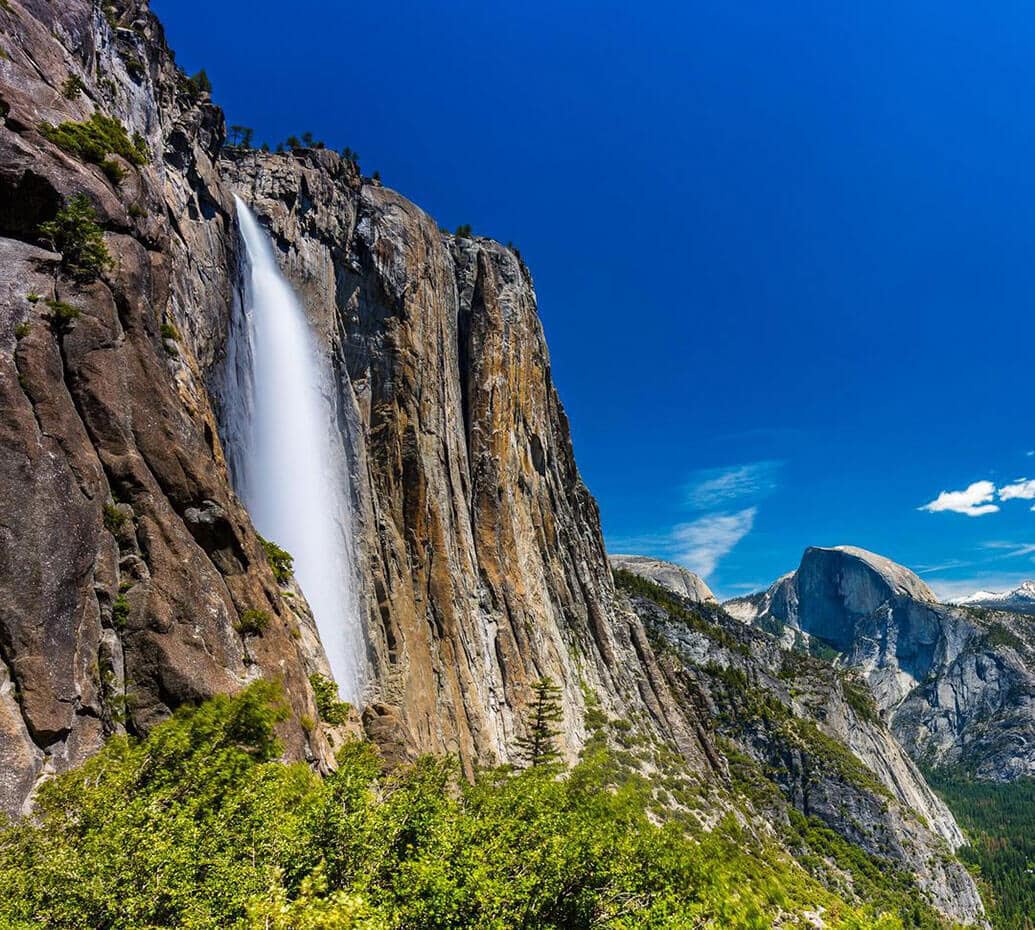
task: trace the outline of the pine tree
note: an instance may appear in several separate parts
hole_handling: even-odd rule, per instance
[[[522,759],[529,766],[534,767],[556,763],[560,758],[560,753],[555,744],[556,737],[560,735],[560,731],[555,725],[563,720],[563,713],[559,700],[561,691],[549,678],[543,677],[532,685],[534,700],[526,723],[527,731],[526,735],[518,738],[517,745]]]

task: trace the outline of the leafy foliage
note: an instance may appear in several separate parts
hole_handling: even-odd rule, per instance
[[[320,673],[314,673],[308,677],[314,693],[320,720],[332,725],[339,725],[347,722],[351,707],[348,703],[339,700],[337,687],[333,681]]]
[[[285,584],[289,581],[293,571],[293,558],[290,553],[273,542],[259,536],[266,553],[267,560],[278,583]]]
[[[386,775],[368,743],[346,744],[335,773],[323,781],[303,764],[280,764],[275,727],[288,713],[274,685],[260,681],[235,697],[218,697],[194,710],[182,709],[142,742],[117,737],[84,766],[42,785],[34,817],[0,829],[0,925],[18,930],[41,926],[61,930],[84,927],[303,930],[504,930],[508,928],[641,930],[812,926],[805,911],[822,913],[825,927],[847,930],[902,930],[900,919],[853,907],[823,889],[783,855],[746,833],[728,816],[714,830],[693,835],[681,824],[658,825],[645,813],[642,787],[632,780],[616,784],[608,757],[598,752],[564,775],[542,768],[482,771],[471,785],[458,779],[454,763],[428,758]]]
[[[203,94],[211,94],[213,89],[211,81],[205,69],[203,68],[188,79],[187,83],[195,98],[199,97]]]
[[[38,229],[39,235],[52,243],[55,249],[61,253],[63,266],[76,276],[86,279],[97,278],[111,263],[111,258],[104,241],[103,232],[97,221],[96,213],[89,199],[82,193],[71,198],[57,213],[54,219],[40,225]]]
[[[95,111],[88,120],[82,122],[66,121],[54,126],[48,123],[41,124],[39,131],[43,136],[63,150],[86,162],[101,165],[109,154],[117,154],[133,165],[139,166],[146,163],[148,156],[145,140],[137,134],[131,140],[124,125],[118,119]]]
[[[936,770],[925,773],[932,787],[941,795],[968,835],[971,844],[960,852],[960,858],[979,873],[987,892],[985,898],[995,930],[1033,930],[1035,926],[1035,779],[1023,778],[1006,784],[978,781],[959,771]]]
[[[48,299],[44,302],[50,311],[49,318],[54,331],[60,333],[66,332],[74,321],[80,316],[81,311],[77,307],[57,299]]]
[[[247,609],[241,612],[235,625],[235,629],[243,636],[262,635],[269,626],[271,618],[267,611],[259,609]]]

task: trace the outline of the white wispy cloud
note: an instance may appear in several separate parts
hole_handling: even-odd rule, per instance
[[[1000,487],[998,492],[1000,500],[1004,501],[1013,499],[1028,500],[1035,500],[1035,480],[1025,478],[1021,478],[1010,484]]]
[[[964,491],[943,491],[932,501],[918,509],[933,512],[941,512],[946,511],[964,514],[970,517],[976,517],[997,512],[1001,509],[993,502],[997,487],[990,481],[985,480],[971,483]]]
[[[697,511],[725,507],[733,501],[751,497],[761,497],[777,487],[777,474],[783,463],[776,461],[759,461],[720,468],[700,470],[693,476],[686,489],[686,504]]]
[[[983,544],[981,548],[1001,553],[991,557],[995,560],[1007,558],[1014,558],[1035,555],[1035,544],[1027,543],[1021,543],[1006,541],[991,541]]]
[[[705,578],[711,575],[720,560],[732,550],[752,529],[757,511],[756,507],[750,507],[735,513],[711,514],[689,523],[681,524],[673,528],[671,539],[672,559]]]

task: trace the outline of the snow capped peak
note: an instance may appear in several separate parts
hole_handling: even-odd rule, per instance
[[[985,607],[995,609],[1028,613],[1035,613],[1035,580],[1027,580],[1011,591],[1001,592],[979,591],[969,595],[953,599],[951,603],[956,605]]]

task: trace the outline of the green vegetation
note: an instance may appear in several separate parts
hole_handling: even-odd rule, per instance
[[[455,229],[454,236],[457,238],[465,238],[469,239],[473,237],[472,225],[468,224],[461,224]]]
[[[561,734],[555,725],[563,720],[563,713],[560,703],[560,689],[546,676],[532,684],[533,700],[526,722],[527,734],[517,740],[518,749],[525,764],[531,767],[554,765],[560,758],[560,754],[556,746],[556,738]]]
[[[205,69],[200,69],[197,73],[187,79],[186,84],[191,95],[194,99],[198,99],[204,94],[211,95],[213,87]]]
[[[77,75],[70,75],[64,82],[62,86],[62,95],[69,100],[75,99],[85,90],[85,86],[81,78]]]
[[[79,122],[65,121],[56,126],[46,123],[41,124],[39,131],[43,136],[63,150],[85,162],[101,165],[110,154],[117,154],[133,165],[140,166],[146,163],[148,156],[145,140],[138,134],[130,138],[125,127],[119,120],[96,111],[87,121]]]
[[[1035,926],[1035,779],[1024,778],[1008,783],[978,781],[961,771],[935,770],[925,772],[929,783],[941,795],[968,835],[971,844],[960,851],[960,858],[980,876],[991,921],[996,930],[1033,930]]]
[[[95,210],[89,199],[82,193],[71,198],[57,213],[54,219],[40,225],[38,231],[40,236],[51,243],[62,255],[62,265],[75,276],[88,280],[98,277],[111,263],[111,258],[104,241],[103,231],[98,223]]]
[[[615,568],[612,573],[616,587],[631,595],[643,597],[665,610],[672,619],[708,637],[718,644],[727,648],[744,654],[748,652],[747,647],[719,625],[706,620],[699,611],[689,607],[686,601],[665,587],[626,570]]]
[[[881,916],[877,903],[853,907],[818,885],[783,854],[749,835],[729,816],[708,833],[673,823],[658,825],[646,814],[642,787],[633,781],[615,785],[606,755],[597,753],[566,773],[544,768],[487,770],[466,784],[448,760],[426,758],[386,775],[371,745],[351,742],[340,751],[337,771],[323,781],[304,764],[283,765],[274,727],[289,715],[273,685],[260,681],[235,697],[218,697],[195,709],[182,709],[141,742],[118,736],[82,767],[41,785],[33,818],[0,829],[0,925],[15,930],[101,928],[190,928],[194,930],[553,930],[647,930],[705,928],[736,930],[814,926],[796,915],[818,911],[830,930],[903,930],[899,917]]]
[[[116,598],[112,607],[112,622],[115,629],[120,630],[124,630],[128,620],[130,610],[130,606],[128,601],[124,595],[120,593]]]
[[[262,635],[269,626],[271,619],[270,615],[267,611],[259,609],[247,609],[241,612],[234,628],[243,636]]]
[[[180,337],[178,330],[173,323],[163,322],[160,327],[160,334],[163,339],[167,339],[175,341],[179,341]]]
[[[337,687],[333,681],[320,673],[314,673],[308,677],[314,693],[320,720],[332,725],[340,725],[347,722],[351,708],[350,704],[339,699]]]
[[[44,302],[50,311],[49,319],[55,332],[62,333],[67,331],[71,325],[80,315],[80,311],[77,307],[56,299],[48,299]]]
[[[14,326],[14,333],[16,340],[20,340],[28,336],[31,330],[31,324],[27,321],[22,321]]]
[[[290,580],[293,572],[293,556],[275,543],[264,538],[260,535],[260,540],[265,550],[268,562],[278,583],[285,584]]]
[[[878,723],[880,716],[876,701],[870,688],[866,682],[861,680],[853,672],[843,672],[841,678],[842,690],[846,702],[852,709],[859,719],[871,723]]]
[[[127,173],[120,163],[114,159],[108,158],[101,162],[99,166],[112,185],[115,187],[119,186],[125,178]]]
[[[105,503],[103,509],[103,524],[108,531],[114,534],[119,532],[125,524],[127,519],[125,514],[114,503]]]

